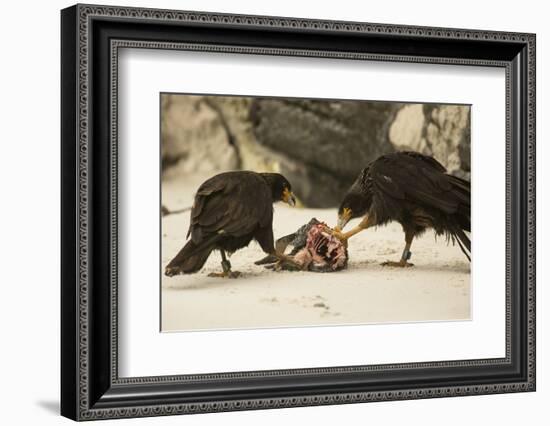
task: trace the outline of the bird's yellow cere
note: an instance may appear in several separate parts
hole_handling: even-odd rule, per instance
[[[294,206],[296,203],[296,199],[293,193],[289,189],[285,187],[283,191],[282,197],[282,201],[292,206]]]

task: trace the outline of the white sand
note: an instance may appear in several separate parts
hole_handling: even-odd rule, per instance
[[[436,239],[431,231],[413,242],[411,262],[416,266],[409,268],[390,268],[379,265],[386,260],[399,260],[404,244],[404,235],[399,224],[395,223],[385,227],[366,230],[349,240],[349,266],[347,270],[333,273],[289,272],[274,272],[252,263],[265,256],[256,242],[235,253],[230,259],[233,269],[244,274],[236,279],[210,278],[208,273],[221,271],[219,252],[213,252],[202,271],[196,274],[162,278],[162,331],[209,329],[248,328],[420,321],[455,320],[470,320],[470,265],[458,246],[447,245],[443,238]],[[336,209],[298,209],[276,204],[274,222],[275,239],[293,232],[314,217],[333,226],[336,220]],[[162,271],[184,244],[189,221],[189,212],[167,216],[162,219]],[[181,191],[182,184],[163,183],[163,203],[172,209],[191,205],[192,193]],[[187,181],[185,186],[196,187],[196,183]]]

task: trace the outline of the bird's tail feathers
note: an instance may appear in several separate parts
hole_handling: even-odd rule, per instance
[[[451,185],[453,194],[461,203],[470,207],[471,193],[471,187],[470,182],[455,176],[451,175],[447,175],[448,177],[448,181]]]
[[[455,214],[455,218],[458,225],[459,225],[460,229],[469,232],[471,232],[471,228],[470,207],[460,206],[457,213]]]
[[[470,239],[466,234],[463,229],[459,228],[455,228],[452,233],[454,240],[456,240],[461,250],[470,262],[472,257],[470,257],[471,251],[471,243]]]
[[[221,236],[217,235],[199,244],[194,243],[193,240],[188,241],[180,251],[170,262],[165,269],[165,275],[170,276],[181,274],[188,274],[198,272],[203,267],[214,248],[216,243]]]
[[[470,232],[471,230],[471,199],[470,182],[455,176],[448,175],[452,188],[452,192],[455,198],[459,203],[455,218],[461,229]]]

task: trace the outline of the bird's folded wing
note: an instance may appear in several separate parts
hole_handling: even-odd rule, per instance
[[[445,172],[445,168],[432,158],[413,153],[417,155],[386,156],[383,161],[378,160],[373,163],[371,170],[374,187],[374,197],[384,198],[388,196],[403,200],[408,200],[423,205],[437,208],[447,213],[454,213],[461,201],[459,196],[452,189],[450,178]]]
[[[241,236],[254,231],[259,226],[266,226],[271,224],[273,215],[271,195],[267,186],[259,177],[249,175],[238,181],[227,179],[221,179],[208,185],[203,185],[197,193],[191,216],[190,233],[194,242],[198,243],[208,236],[222,232],[230,236]]]

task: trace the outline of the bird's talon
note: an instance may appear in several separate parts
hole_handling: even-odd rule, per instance
[[[411,267],[415,265],[409,262],[403,261],[394,262],[396,261],[386,261],[380,264],[383,266],[390,267],[402,267],[400,268]]]
[[[293,260],[292,256],[282,255],[277,256],[279,260],[274,264],[273,264],[271,269],[278,271],[284,270],[293,271],[297,271],[302,270],[302,266]]]
[[[220,273],[213,272],[208,274],[208,277],[223,278],[227,278],[232,279],[237,278],[241,276],[241,272],[237,271],[226,271],[224,272],[218,272]]]
[[[169,277],[175,276],[180,274],[181,272],[180,268],[178,267],[173,267],[167,266],[165,269],[165,275]]]
[[[348,247],[348,241],[349,237],[347,236],[342,232],[338,230],[334,229],[335,230],[332,230],[331,234],[339,240],[340,240],[345,247]]]

